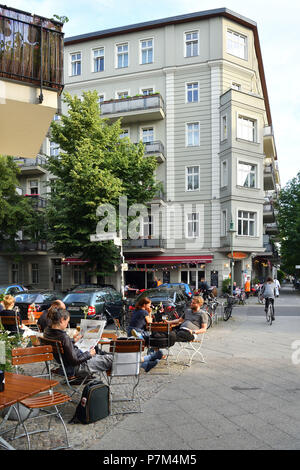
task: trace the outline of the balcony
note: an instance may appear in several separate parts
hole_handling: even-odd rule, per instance
[[[164,240],[160,239],[150,238],[141,238],[134,240],[123,240],[123,251],[127,253],[161,253],[165,252],[164,245]]]
[[[276,183],[274,169],[273,164],[265,164],[264,169],[264,190],[267,191],[272,190],[272,191],[276,189]]]
[[[122,124],[137,122],[144,121],[142,122],[157,120],[161,120],[165,118],[164,103],[160,94],[151,95],[134,97],[118,99],[101,102],[101,115],[104,117],[114,121],[122,117]]]
[[[274,209],[273,203],[269,202],[265,202],[263,206],[263,223],[271,223],[275,222],[275,218]]]
[[[37,155],[57,108],[58,96],[63,88],[63,36],[61,23],[8,7],[0,5],[0,143],[0,154],[19,156],[29,158]]]
[[[45,167],[46,162],[47,164],[47,160],[44,156],[40,155],[39,154],[36,158],[24,159],[26,158],[20,159],[14,159],[15,163],[19,166],[22,175],[27,176],[40,176],[47,173],[47,171]]]
[[[8,255],[12,253],[23,254],[46,254],[48,249],[47,241],[45,241],[16,240],[13,247],[10,243],[4,241],[0,243],[0,253]]]
[[[38,209],[44,209],[46,208],[47,200],[39,195],[37,194],[25,194],[24,197],[30,198],[33,208]]]
[[[276,159],[276,150],[274,137],[273,128],[272,126],[265,126],[263,130],[263,140],[264,152],[267,158],[272,158]]]
[[[279,230],[278,227],[277,222],[272,222],[274,223],[267,223],[265,226],[265,230],[266,234],[271,235],[277,235],[279,234]]]
[[[158,163],[162,163],[165,161],[164,148],[163,144],[159,141],[156,141],[152,142],[148,142],[144,143],[145,147],[145,156],[155,156]]]

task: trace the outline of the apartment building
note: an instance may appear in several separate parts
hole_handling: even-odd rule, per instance
[[[125,280],[141,287],[149,287],[154,276],[170,282],[187,282],[196,287],[203,276],[210,284],[220,287],[230,272],[230,258],[234,258],[234,279],[242,285],[246,276],[262,276],[261,265],[267,263],[267,271],[272,270],[273,251],[269,237],[277,231],[272,201],[280,184],[272,121],[257,27],[255,22],[225,8],[221,8],[106,30],[67,38],[64,50],[65,72],[65,89],[73,95],[80,95],[85,91],[97,89],[102,116],[113,121],[122,117],[123,136],[129,137],[134,142],[143,141],[145,145],[145,157],[155,154],[158,164],[155,177],[162,182],[164,190],[149,205],[149,216],[143,219],[141,235],[137,240],[124,239],[123,248],[129,268]]]
[[[47,153],[45,138],[52,120],[58,108],[58,100],[63,88],[63,42],[62,23],[2,5],[0,6],[0,153],[13,156],[21,169],[18,193],[31,198],[37,211],[42,211],[46,204],[48,173],[44,167],[45,159],[40,153]],[[46,240],[35,242],[24,237],[21,231],[16,239],[17,249],[12,253],[5,238],[0,242],[0,283],[16,282],[39,287],[49,287],[53,276]]]

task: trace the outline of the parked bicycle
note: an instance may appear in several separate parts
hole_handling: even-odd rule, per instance
[[[226,297],[226,303],[224,304],[223,319],[224,321],[228,321],[232,314],[232,310],[235,303],[236,304],[238,300],[233,296],[231,296],[227,294]]]

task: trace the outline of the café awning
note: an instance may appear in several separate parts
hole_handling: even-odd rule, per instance
[[[79,258],[75,258],[71,257],[70,258],[66,258],[62,259],[62,264],[67,265],[83,265],[89,263],[89,261],[87,260],[83,260]]]
[[[164,256],[154,257],[132,258],[126,257],[127,264],[177,264],[186,263],[184,264],[193,263],[199,264],[206,263],[210,263],[213,259],[213,255],[192,255],[188,256]]]

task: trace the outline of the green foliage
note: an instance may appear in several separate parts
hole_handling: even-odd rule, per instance
[[[93,261],[94,267],[97,263],[98,274],[112,272],[114,263],[119,261],[119,251],[112,242],[100,243],[90,242],[90,235],[95,233],[97,224],[100,220],[96,213],[97,207],[102,204],[110,203],[117,209],[120,196],[128,196],[128,207],[134,203],[144,203],[152,199],[160,187],[155,181],[154,172],[156,165],[156,158],[144,158],[144,148],[142,144],[136,145],[125,139],[120,139],[121,129],[120,121],[110,124],[100,116],[97,91],[83,93],[82,99],[67,93],[63,96],[68,108],[68,115],[62,116],[61,121],[52,123],[51,128],[52,140],[60,146],[60,158],[49,158],[48,170],[57,177],[52,182],[51,198],[47,210],[50,240],[53,244],[56,252],[69,256],[78,253],[82,253],[82,257]]]
[[[5,347],[5,363],[0,363],[0,370],[4,370],[9,372],[13,370],[13,367],[11,363],[12,353],[12,349],[16,347],[20,347],[22,343],[22,338],[21,336],[17,334],[13,335],[8,331],[5,330],[3,326],[0,321],[0,343],[4,343]]]
[[[280,283],[281,284],[285,277],[285,273],[281,270],[277,270],[277,278]]]
[[[281,190],[276,208],[278,209],[278,218],[280,237],[282,266],[285,271],[290,274],[293,274],[295,270],[295,265],[300,264],[300,252],[299,248],[300,244],[300,172],[298,172],[297,176],[290,180],[285,187]]]
[[[231,279],[229,278],[224,280],[223,279],[222,286],[222,292],[223,294],[228,293],[230,293],[231,285]]]
[[[19,168],[14,162],[12,157],[4,156],[0,155],[0,238],[0,242],[5,240],[6,246],[13,251],[15,247],[15,238],[18,231],[23,229],[28,230],[34,225],[35,213],[32,208],[30,201],[17,193],[16,188],[18,184],[18,180]]]

